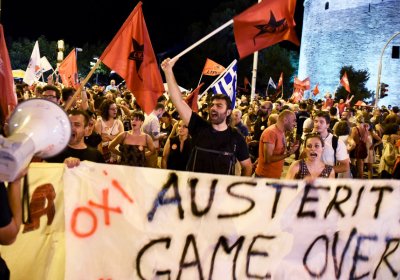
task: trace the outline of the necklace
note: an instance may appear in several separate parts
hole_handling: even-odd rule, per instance
[[[324,143],[325,141],[329,136],[329,132],[325,138],[323,138],[323,139]]]

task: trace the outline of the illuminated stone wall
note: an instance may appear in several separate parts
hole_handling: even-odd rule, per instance
[[[357,70],[366,69],[370,72],[370,77],[366,87],[375,93],[377,82],[377,76],[379,60],[383,47],[392,36],[400,31],[400,0],[304,0],[304,16],[298,78],[303,79],[309,76],[313,87],[318,81],[321,94],[316,97],[320,98],[328,91],[333,93],[339,84],[341,67],[351,65]],[[400,59],[391,58],[393,46],[400,46],[400,34],[387,46],[384,53],[381,81],[389,85],[389,96],[381,100],[379,105],[400,105]]]

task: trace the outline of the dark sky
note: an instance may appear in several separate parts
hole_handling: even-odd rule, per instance
[[[40,35],[44,35],[50,41],[62,39],[71,46],[78,47],[86,42],[104,41],[109,42],[113,37],[136,5],[139,0],[71,0],[67,1],[31,0],[21,2],[17,0],[2,0],[1,21],[4,26],[6,37],[16,38],[25,37],[35,41]],[[207,20],[213,9],[223,1],[217,0],[190,1],[186,0],[143,0],[143,12],[155,52],[162,52],[175,45],[184,37],[187,26],[192,22],[202,20]],[[298,7],[302,5],[303,0],[298,0]],[[302,16],[299,12],[297,16]]]

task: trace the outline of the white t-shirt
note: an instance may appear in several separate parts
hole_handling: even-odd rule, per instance
[[[334,159],[334,150],[332,146],[332,142],[333,134],[330,133],[324,141],[324,150],[322,155],[322,159],[325,164],[334,166],[335,157]],[[338,144],[336,150],[336,159],[337,163],[339,161],[348,159],[349,157],[345,143],[339,138],[338,140]]]

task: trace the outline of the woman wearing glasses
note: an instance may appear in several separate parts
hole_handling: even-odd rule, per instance
[[[321,178],[335,178],[335,172],[332,166],[327,165],[323,162],[321,157],[323,152],[324,146],[324,142],[319,133],[312,133],[306,135],[303,152],[305,157],[292,163],[289,168],[285,179],[302,179],[306,178],[311,179],[320,177]]]

